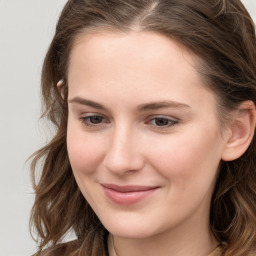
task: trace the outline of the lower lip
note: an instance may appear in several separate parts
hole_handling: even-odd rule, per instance
[[[155,188],[143,191],[124,192],[119,192],[115,190],[108,188],[104,187],[103,186],[106,197],[112,202],[116,204],[123,205],[132,205],[137,203],[141,201],[149,196],[155,192],[158,188]]]

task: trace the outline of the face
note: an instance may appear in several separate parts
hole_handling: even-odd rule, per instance
[[[71,52],[68,74],[69,94],[69,108],[67,142],[69,156],[74,175],[81,191],[105,227],[116,236],[143,238],[179,229],[185,229],[192,225],[198,225],[203,222],[208,224],[210,202],[225,142],[224,138],[221,134],[220,124],[216,112],[216,99],[214,93],[207,89],[195,68],[196,58],[170,39],[152,32],[127,33],[101,32],[79,36]]]

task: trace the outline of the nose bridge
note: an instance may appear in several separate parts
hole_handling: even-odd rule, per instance
[[[138,132],[136,129],[131,127],[127,124],[123,123],[119,125],[116,125],[112,132],[111,137],[109,141],[109,146],[104,160],[104,164],[108,170],[117,174],[121,175],[127,172],[135,171],[141,169],[143,165],[143,158],[140,146]]]

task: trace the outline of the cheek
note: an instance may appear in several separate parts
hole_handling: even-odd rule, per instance
[[[171,186],[179,188],[179,190],[184,191],[200,186],[202,187],[209,186],[214,181],[221,158],[221,142],[217,130],[213,129],[199,129],[200,127],[195,126],[188,130],[188,132],[179,134],[166,139],[161,143],[154,142],[155,147],[150,152],[152,162],[151,163],[166,179],[170,181]]]
[[[81,128],[75,126],[69,123],[67,133],[67,145],[68,153],[71,165],[75,176],[82,175],[88,175],[95,172],[98,163],[100,162],[103,155],[103,146],[100,140],[96,137],[86,133],[81,130]]]

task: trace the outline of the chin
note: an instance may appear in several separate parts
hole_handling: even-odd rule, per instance
[[[113,222],[103,220],[102,222],[105,227],[112,235],[125,238],[137,239],[141,239],[155,235],[158,232],[157,227],[144,220],[143,221],[133,220],[128,220],[127,217],[125,222],[122,218],[122,220],[113,220]]]
[[[117,237],[120,237],[128,239],[142,239],[150,237],[154,235],[154,232],[147,230],[141,230],[141,229],[137,227],[132,227],[134,228],[119,229],[121,228],[112,228],[107,230],[113,235]]]

